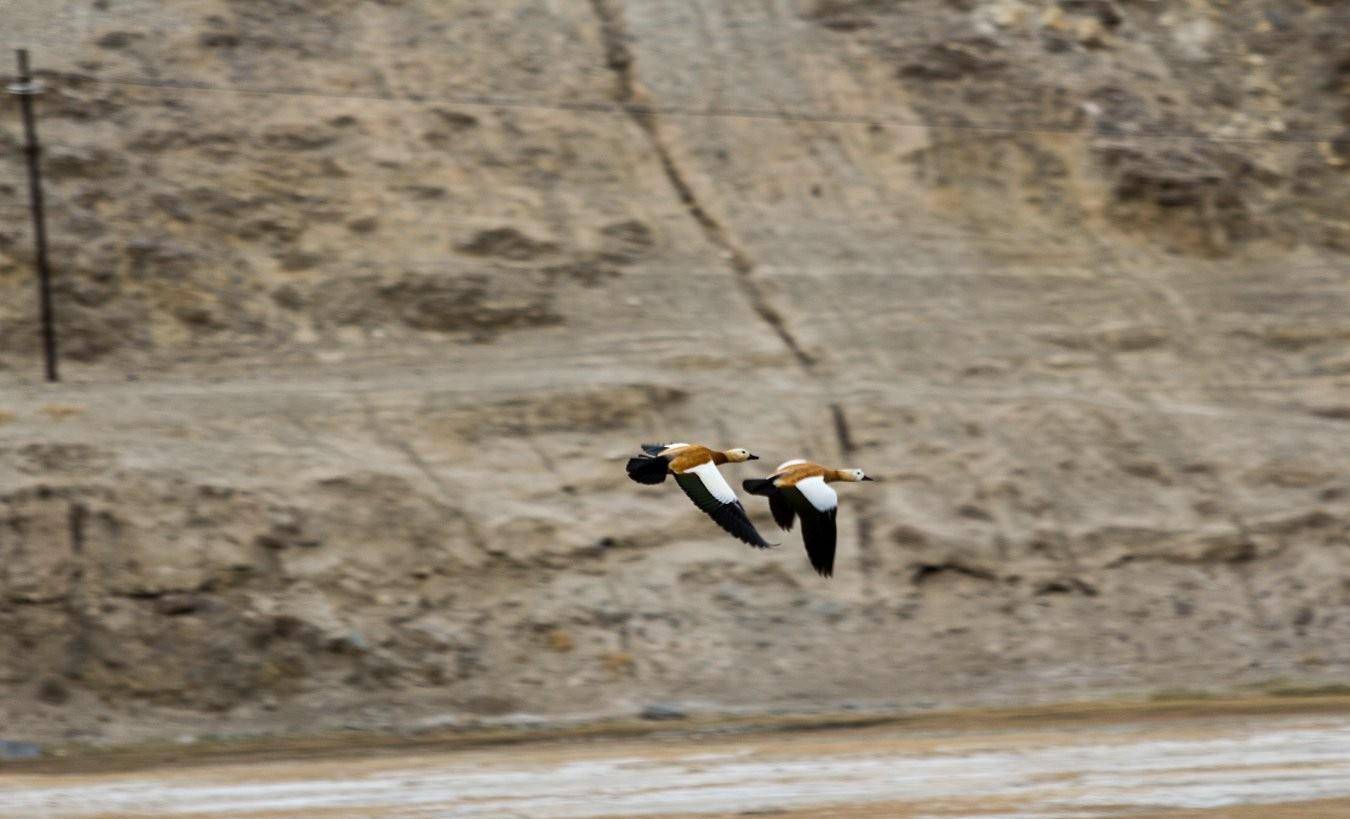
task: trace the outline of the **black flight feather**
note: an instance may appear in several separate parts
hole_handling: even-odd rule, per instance
[[[676,481],[698,508],[706,513],[724,530],[741,541],[758,548],[769,548],[773,545],[765,541],[752,524],[742,504],[738,501],[723,503],[713,496],[696,473],[675,474]]]
[[[792,486],[781,490],[780,494],[787,499],[800,518],[804,545],[813,568],[823,577],[831,577],[836,548],[837,534],[836,519],[837,509],[832,509],[822,512],[814,507],[800,490]]]
[[[774,484],[774,477],[762,479],[745,479],[742,484],[745,491],[751,494],[767,497],[769,501],[770,510],[775,521],[782,529],[790,531],[793,526],[795,511],[790,502]]]
[[[788,499],[779,492],[769,495],[769,502],[770,510],[775,521],[783,530],[790,531],[793,527],[795,511]]]

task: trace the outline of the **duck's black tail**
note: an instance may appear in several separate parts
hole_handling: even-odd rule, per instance
[[[662,483],[666,478],[669,465],[669,459],[662,457],[641,456],[629,459],[626,466],[627,473],[632,480],[641,484],[654,485]]]
[[[749,494],[764,496],[770,496],[774,494],[776,490],[772,479],[767,478],[763,479],[747,479],[743,481],[743,487]]]

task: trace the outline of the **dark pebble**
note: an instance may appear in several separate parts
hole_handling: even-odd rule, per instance
[[[686,711],[676,706],[660,704],[653,704],[645,707],[641,713],[641,718],[645,720],[657,721],[668,720],[681,720],[687,717]]]
[[[42,750],[37,744],[21,741],[0,740],[0,760],[13,760],[34,759],[41,756]]]

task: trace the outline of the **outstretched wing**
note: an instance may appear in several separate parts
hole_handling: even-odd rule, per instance
[[[710,461],[675,475],[676,481],[698,508],[707,514],[722,528],[737,539],[758,548],[768,548],[772,545],[766,542],[751,523],[745,510],[732,489],[717,469],[715,464]]]
[[[837,493],[820,477],[816,476],[799,481],[794,485],[781,490],[801,519],[804,545],[813,568],[823,577],[832,576],[837,536],[836,519],[838,499]]]
[[[795,510],[790,500],[780,491],[776,491],[768,497],[771,514],[782,530],[790,531],[794,525]]]

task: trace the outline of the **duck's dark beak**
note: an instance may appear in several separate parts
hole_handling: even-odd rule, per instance
[[[861,479],[864,481],[874,481],[875,479],[870,476],[865,476]]]
[[[749,454],[747,460],[758,460],[759,456],[753,454]]]

